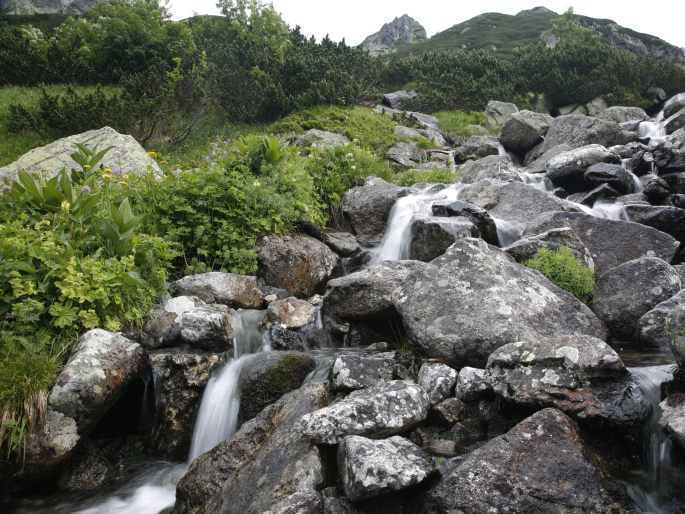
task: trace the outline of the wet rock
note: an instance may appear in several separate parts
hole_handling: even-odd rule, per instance
[[[571,146],[563,144],[553,147],[542,153],[538,151],[541,145],[539,145],[528,152],[524,160],[525,171],[533,174],[546,172],[548,163],[556,156],[568,151],[572,150]]]
[[[258,242],[256,247],[258,266],[258,275],[266,284],[288,290],[294,297],[309,297],[325,286],[325,282],[330,278],[338,262],[338,256],[323,243],[309,236],[302,234],[280,236],[274,235],[262,237]]]
[[[330,148],[343,147],[350,144],[350,140],[344,135],[316,129],[311,129],[306,132],[293,138],[292,142],[295,146],[304,147]]]
[[[685,242],[685,209],[675,207],[643,205],[625,205],[625,212],[629,220],[638,223],[654,228],[670,235],[681,242]]]
[[[680,129],[685,127],[685,107],[672,115],[663,122],[663,125],[665,129],[667,134],[671,134]]]
[[[494,352],[488,359],[487,370],[494,392],[506,399],[527,407],[556,407],[579,419],[602,420],[618,424],[633,423],[647,419],[649,408],[640,395],[635,395],[631,387],[630,376],[616,352],[607,344],[596,338],[585,336],[563,336],[544,340],[539,343],[516,342],[505,345]]]
[[[361,248],[354,235],[346,232],[328,232],[324,234],[324,242],[337,254],[342,257],[349,257],[361,251]]]
[[[289,292],[284,289],[268,286],[259,286],[264,298],[264,302],[268,304],[273,303],[274,301],[286,299],[290,297]]]
[[[394,312],[394,308],[391,297],[393,291],[415,270],[422,266],[422,262],[414,261],[388,261],[373,265],[366,269],[346,276],[329,281],[324,299],[324,310],[326,314],[337,319],[360,320],[386,316]]]
[[[503,183],[492,179],[488,179],[466,186],[459,194],[459,200],[470,203],[487,210],[492,217],[512,222],[525,223],[543,213],[551,211],[578,211],[577,207],[531,186],[518,182]]]
[[[557,409],[544,409],[518,424],[505,435],[492,440],[470,454],[444,477],[440,484],[428,492],[422,512],[493,512],[504,513],[527,512],[605,512],[620,511],[621,507],[610,496],[605,486],[606,480],[595,466],[574,422]]]
[[[685,290],[682,290],[674,296],[658,304],[652,309],[643,315],[638,322],[637,334],[640,345],[644,347],[665,348],[670,348],[670,340],[668,326],[673,315],[679,307],[685,308]]]
[[[632,121],[647,121],[650,119],[646,112],[642,109],[637,107],[632,107],[612,106],[603,110],[596,115],[597,119],[618,123],[622,123]]]
[[[490,378],[485,369],[481,369],[469,367],[463,367],[459,372],[455,390],[456,397],[465,402],[471,402],[491,396],[493,391],[492,386],[490,382]]]
[[[426,356],[442,359],[456,366],[470,365],[483,366],[489,354],[506,342],[524,337],[534,341],[559,334],[584,334],[604,337],[605,331],[601,323],[586,306],[569,294],[559,289],[538,273],[517,264],[504,252],[476,239],[461,239],[442,256],[416,270],[393,292],[393,302],[402,319],[410,339]]]
[[[672,311],[670,318],[670,322],[666,327],[673,354],[680,370],[685,370],[685,306],[679,304],[674,311]]]
[[[427,362],[421,366],[418,377],[418,384],[425,390],[428,395],[431,406],[438,404],[447,398],[452,394],[457,378],[457,371],[450,367],[444,364]]]
[[[447,217],[463,217],[467,218],[476,226],[481,238],[491,245],[499,246],[499,241],[497,233],[497,227],[494,220],[486,210],[475,205],[460,201],[456,201],[449,203],[437,203],[432,206],[432,212],[434,216]]]
[[[199,349],[220,352],[224,352],[231,348],[234,335],[232,311],[226,306],[219,304],[196,307],[181,314],[181,339],[192,346]]]
[[[454,156],[455,163],[461,164],[469,160],[475,160],[490,156],[497,156],[499,153],[499,142],[495,136],[471,136],[458,149]]]
[[[93,446],[89,446],[79,451],[70,461],[61,472],[58,482],[59,489],[65,491],[91,491],[97,489],[103,485],[107,480],[113,476],[113,470],[111,465],[103,453]]]
[[[639,319],[658,304],[670,298],[680,291],[681,287],[680,277],[676,271],[663,260],[653,257],[643,257],[622,264],[598,276],[592,302],[592,309],[605,323],[614,336],[630,340],[635,337]]]
[[[553,119],[551,115],[524,110],[514,114],[507,120],[502,128],[499,138],[504,148],[519,155],[523,156],[538,143],[542,141],[549,129],[550,124]]]
[[[661,415],[659,422],[660,427],[685,451],[685,394],[681,393],[676,393],[668,396],[665,400],[660,403]]]
[[[465,408],[463,401],[457,398],[448,398],[441,401],[432,407],[429,415],[440,424],[446,426],[451,426],[460,420]]]
[[[388,382],[392,380],[394,367],[394,354],[363,354],[351,353],[338,356],[335,360],[332,370],[332,384],[334,389],[339,390],[351,390],[362,389],[375,386],[382,382]]]
[[[146,353],[141,346],[118,334],[95,328],[82,335],[72,355],[58,377],[48,397],[48,409],[62,414],[75,420],[80,435],[85,436],[95,427],[105,413],[123,393],[127,386],[149,371],[149,363]]]
[[[420,218],[413,221],[410,228],[409,259],[427,262],[441,255],[457,240],[466,237],[479,237],[480,233],[474,224],[468,218],[462,217],[453,218]]]
[[[209,353],[186,347],[178,347],[170,349],[150,352],[150,360],[156,387],[156,415],[152,433],[152,444],[157,454],[165,458],[182,461],[186,458],[189,452],[195,418],[203,392],[213,372],[226,361],[226,354]]]
[[[183,313],[206,304],[201,299],[191,296],[179,296],[177,297],[168,299],[163,305],[159,305],[154,309],[150,320],[146,322],[143,332],[143,346],[148,349],[153,349],[172,346],[179,344],[181,335],[181,318]]]
[[[402,433],[408,431],[426,418],[429,406],[428,396],[419,386],[409,381],[392,381],[387,383],[353,392],[343,400],[322,409],[303,416],[298,425],[298,429],[316,444],[337,444],[349,435],[361,435],[367,437],[380,438]]]
[[[585,172],[584,177],[585,183],[593,187],[605,184],[609,185],[615,190],[622,194],[633,193],[635,186],[633,176],[620,165],[605,163],[600,163],[590,166]]]
[[[595,265],[595,272],[599,275],[625,262],[645,256],[656,256],[668,262],[673,258],[679,246],[678,242],[672,237],[650,227],[634,223],[600,218],[581,213],[550,212],[541,215],[536,219],[528,224],[524,232],[524,236],[539,234],[552,229],[565,227],[572,228],[590,252]]]
[[[300,387],[306,377],[315,367],[314,359],[309,355],[298,352],[287,351],[283,352],[267,352],[259,354],[252,358],[243,370],[239,380],[239,387],[241,394],[239,421],[244,422],[257,416],[263,409],[277,401],[284,395]]]
[[[299,329],[315,322],[317,308],[306,300],[290,297],[285,299],[272,302],[266,310],[265,323],[269,328],[272,324],[278,324],[289,329]]]
[[[502,249],[517,261],[515,262],[522,263],[530,259],[534,258],[540,249],[544,248],[551,251],[558,251],[563,247],[569,248],[574,256],[584,262],[590,269],[594,269],[594,262],[589,251],[571,228],[560,228],[547,231],[537,235],[524,238]]]
[[[550,160],[547,165],[546,175],[555,185],[560,186],[572,193],[591,189],[597,184],[588,184],[585,180],[585,174],[587,169],[596,164],[601,163],[618,163],[620,158],[602,146],[594,144],[577,148],[560,154]]]
[[[508,156],[490,155],[476,160],[470,160],[459,166],[458,171],[464,174],[460,182],[464,184],[472,184],[487,178],[505,181],[522,181],[519,177],[513,170],[513,164],[511,160]]]
[[[493,100],[488,102],[484,114],[489,126],[494,127],[502,127],[511,116],[518,112],[518,108],[515,104]]]
[[[353,501],[358,501],[401,490],[420,484],[434,472],[435,466],[431,458],[409,440],[396,436],[379,441],[353,435],[343,438],[338,450],[338,467],[345,495]]]
[[[195,459],[177,487],[176,514],[200,513],[209,514],[255,513],[268,511],[298,491],[306,493],[322,487],[324,479],[324,470],[319,449],[292,427],[305,414],[322,407],[328,402],[325,387],[317,384],[309,384],[286,395],[265,409],[255,418],[244,424],[236,434],[208,452]]]
[[[567,197],[567,200],[573,202],[581,204],[592,208],[597,202],[608,202],[622,195],[620,193],[607,184],[602,184],[585,193],[576,193]]]
[[[399,142],[395,144],[388,150],[387,157],[391,163],[403,167],[411,167],[423,161],[422,154],[416,142]]]
[[[364,246],[369,247],[377,246],[382,241],[389,215],[397,199],[407,195],[408,189],[391,184],[377,177],[370,177],[365,180],[364,185],[355,187],[348,191],[341,202],[341,207],[344,215],[351,225],[359,243]]]
[[[173,283],[171,287],[179,295],[200,297],[204,302],[223,304],[233,308],[256,309],[260,308],[263,302],[263,294],[257,285],[255,277],[245,276],[228,273],[214,272],[201,274],[187,276]]]
[[[637,139],[637,134],[630,135],[622,130],[620,126],[616,123],[580,115],[571,114],[560,116],[552,120],[541,149],[543,153],[559,144],[566,144],[574,148],[595,144],[607,147],[626,144]]]
[[[668,118],[682,109],[685,108],[685,93],[680,93],[670,98],[663,106],[664,118]]]

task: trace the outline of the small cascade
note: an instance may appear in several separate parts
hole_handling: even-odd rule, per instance
[[[507,246],[521,239],[523,232],[526,227],[526,223],[519,223],[505,220],[493,217],[496,225],[499,242],[501,247]]]
[[[660,121],[642,121],[638,126],[638,132],[641,137],[646,138],[650,138],[650,142],[654,140],[663,140],[666,136],[666,130],[663,125]],[[662,116],[664,114],[660,113]]]
[[[525,173],[519,172],[518,174],[521,178],[525,184],[529,185],[544,192],[550,193],[554,191],[555,187],[551,180],[547,177],[545,173]]]

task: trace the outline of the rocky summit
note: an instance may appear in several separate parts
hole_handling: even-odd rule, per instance
[[[406,14],[397,17],[392,21],[383,25],[380,31],[367,37],[361,44],[361,48],[367,51],[372,55],[380,55],[396,51],[398,43],[411,44],[426,40],[427,36],[425,28],[418,22]]]

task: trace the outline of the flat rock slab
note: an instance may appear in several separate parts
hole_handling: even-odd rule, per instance
[[[187,276],[173,283],[171,287],[178,295],[195,296],[206,302],[224,304],[234,308],[256,309],[260,308],[263,302],[263,294],[257,285],[255,277],[219,272],[211,272]]]
[[[356,354],[352,353],[336,357],[334,362],[331,374],[333,387],[337,390],[350,390],[361,389],[375,386],[382,382],[388,382],[392,380],[395,361],[393,353],[385,354]]]

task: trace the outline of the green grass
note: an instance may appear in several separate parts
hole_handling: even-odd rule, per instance
[[[420,183],[433,183],[448,184],[458,182],[463,177],[463,173],[446,168],[441,168],[430,170],[407,170],[396,173],[392,180],[393,183],[401,186],[408,187]]]
[[[540,272],[558,287],[572,294],[582,302],[587,303],[590,299],[595,288],[594,272],[582,261],[574,256],[569,248],[564,247],[557,251],[551,251],[542,247],[533,258],[525,262],[524,265]]]
[[[468,113],[461,111],[441,111],[433,114],[438,119],[440,128],[442,132],[455,136],[472,136],[473,132],[469,125],[479,125],[487,128],[485,116],[479,112],[472,112]]]

